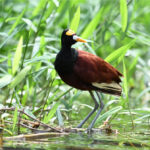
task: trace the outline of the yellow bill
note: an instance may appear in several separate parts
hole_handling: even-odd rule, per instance
[[[86,43],[87,41],[81,38],[76,35],[74,35],[73,38],[75,41]]]

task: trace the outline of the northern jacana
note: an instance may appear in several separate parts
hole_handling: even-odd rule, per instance
[[[122,88],[119,83],[121,82],[121,81],[120,77],[123,76],[119,71],[99,57],[88,52],[77,50],[71,47],[74,44],[79,41],[80,42],[86,42],[85,40],[77,36],[72,30],[68,29],[67,29],[62,32],[61,41],[61,49],[59,53],[57,54],[56,59],[54,64],[57,72],[63,81],[67,84],[75,88],[82,90],[89,91],[90,94],[95,104],[95,105],[94,109],[87,115],[87,117],[76,127],[81,128],[83,125],[95,111],[99,108],[99,109],[94,119],[91,123],[88,128],[88,130],[91,130],[94,125],[104,106],[104,105],[101,99],[99,91],[100,92],[120,96],[122,91]],[[95,91],[99,100],[99,104],[97,101],[93,93],[93,91]]]

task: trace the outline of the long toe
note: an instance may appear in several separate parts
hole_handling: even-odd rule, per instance
[[[92,133],[92,128],[90,127],[87,128],[87,132],[88,134]]]

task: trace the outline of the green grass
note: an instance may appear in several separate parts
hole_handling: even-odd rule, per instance
[[[81,121],[90,110],[93,105],[90,96],[83,92],[78,91],[67,86],[58,76],[54,69],[54,64],[55,57],[60,49],[60,37],[63,30],[69,28],[75,30],[79,36],[88,40],[88,44],[76,44],[74,47],[94,53],[109,62],[121,72],[125,75],[122,83],[123,89],[123,93],[120,98],[107,95],[102,95],[105,104],[105,108],[96,125],[100,126],[105,119],[110,119],[112,123],[132,122],[133,124],[147,122],[149,118],[149,108],[150,74],[150,55],[149,51],[150,41],[150,21],[149,17],[150,13],[150,1],[146,0],[142,1],[138,0],[118,0],[114,1],[108,0],[55,0],[51,1],[41,0],[30,1],[22,0],[21,2],[16,0],[11,1],[7,0],[1,0],[0,3],[0,109],[4,107],[16,107],[15,111],[0,111],[1,119],[2,122],[9,121],[13,124],[13,134],[17,133],[16,127],[18,118],[30,119],[28,116],[15,112],[19,109],[25,109],[27,114],[31,115],[52,126],[56,126],[60,124],[72,125],[71,122],[75,122],[73,126],[75,127],[77,123]],[[12,125],[5,123],[6,135],[12,130]],[[28,130],[21,127],[21,133],[28,132]],[[128,112],[128,116],[124,121],[123,118]]]

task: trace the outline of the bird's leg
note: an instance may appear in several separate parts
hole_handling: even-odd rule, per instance
[[[89,113],[83,121],[81,121],[81,122],[77,127],[77,128],[81,128],[85,122],[89,119],[92,114],[98,109],[99,105],[94,96],[92,92],[93,91],[89,91],[90,94],[95,104],[95,106],[93,110]]]
[[[104,105],[98,92],[95,93],[97,94],[100,104],[100,108],[97,113],[95,117],[92,122],[87,129],[87,131],[90,131],[94,125],[96,121],[104,107]]]

